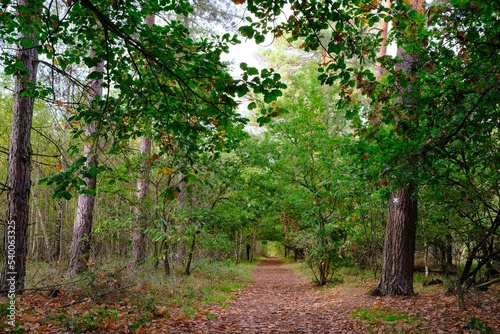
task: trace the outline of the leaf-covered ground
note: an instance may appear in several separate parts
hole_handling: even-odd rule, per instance
[[[350,318],[349,314],[364,297],[352,296],[353,300],[349,300],[350,305],[343,303],[340,295],[334,296],[314,288],[314,286],[302,279],[291,270],[284,267],[278,259],[269,258],[262,261],[254,271],[254,281],[232,301],[228,309],[216,308],[208,311],[219,315],[215,320],[195,323],[191,332],[196,333],[342,333],[366,333],[366,327]]]
[[[481,331],[469,329],[472,321],[477,329],[482,327],[485,333],[488,326],[492,333],[500,333],[500,296],[498,288],[488,294],[478,293],[466,297],[467,306],[465,311],[458,308],[457,296],[449,296],[433,291],[410,298],[375,297],[367,296],[366,291],[375,283],[374,281],[362,282],[356,287],[337,287],[320,289],[296,275],[292,270],[284,268],[278,259],[269,258],[265,260],[255,269],[253,282],[232,301],[228,309],[215,308],[205,311],[218,315],[216,319],[209,321],[200,319],[193,324],[188,333],[355,333],[477,333]]]
[[[366,296],[366,292],[375,282],[371,279],[363,280],[354,286],[340,285],[327,288],[318,288],[286,267],[277,258],[266,258],[253,271],[253,280],[246,288],[238,292],[230,302],[202,307],[190,318],[180,311],[178,305],[162,305],[138,304],[123,294],[109,294],[100,299],[100,303],[86,299],[68,301],[62,297],[51,298],[38,293],[26,293],[18,301],[21,306],[18,315],[25,331],[35,333],[105,333],[169,333],[173,334],[262,333],[301,333],[306,334],[341,333],[500,333],[500,288],[492,287],[488,293],[479,292],[469,293],[465,296],[466,308],[460,310],[457,297],[442,293],[440,288],[420,291],[417,297],[405,298]],[[150,317],[144,317],[149,311]],[[143,308],[150,308],[147,313]]]

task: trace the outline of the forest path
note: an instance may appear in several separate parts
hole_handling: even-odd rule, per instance
[[[217,314],[217,318],[193,323],[190,333],[246,333],[298,333],[306,334],[341,333],[365,333],[367,329],[360,327],[360,323],[349,318],[349,314],[361,304],[365,304],[370,301],[365,296],[342,296],[341,291],[326,292],[320,290],[297,275],[290,269],[284,267],[282,262],[277,258],[266,258],[254,269],[252,282],[231,301],[228,309],[216,307],[209,312]],[[343,302],[349,300],[348,305]]]

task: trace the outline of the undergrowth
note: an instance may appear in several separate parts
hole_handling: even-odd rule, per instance
[[[358,309],[350,314],[350,318],[357,318],[370,326],[367,329],[368,333],[412,333],[417,323],[423,321],[419,318],[406,313],[394,312],[390,310],[370,309]]]
[[[64,331],[75,333],[92,332],[127,327],[132,331],[145,326],[155,318],[191,318],[210,305],[227,303],[235,291],[242,289],[251,279],[251,269],[255,268],[256,263],[242,263],[236,266],[231,262],[224,263],[203,261],[195,264],[192,275],[186,276],[176,271],[167,277],[162,271],[146,265],[134,271],[124,264],[112,263],[100,268],[95,267],[81,275],[68,278],[63,276],[63,268],[43,263],[33,263],[28,274],[32,283],[24,294],[19,298],[17,319],[21,327],[31,328],[35,322],[41,333],[46,326],[57,327]],[[0,305],[7,303],[2,297]]]
[[[376,285],[377,277],[374,276],[373,270],[361,269],[354,266],[343,266],[335,269],[332,278],[328,283],[326,288],[330,286],[340,285],[346,288],[355,287],[367,287],[367,292],[372,287]],[[432,274],[426,277],[423,273],[415,272],[414,277],[414,288],[416,293],[422,293],[426,291],[431,292],[440,292],[444,291],[445,287],[442,282],[447,282],[445,277],[444,279],[442,275]],[[312,274],[310,269],[305,262],[297,262],[290,258],[284,258],[285,267],[291,269],[300,276],[311,282],[314,282],[314,277]],[[441,282],[433,284],[432,282]]]
[[[374,280],[372,271],[360,269],[353,266],[345,266],[343,267],[339,267],[335,269],[331,280],[327,283],[327,287],[340,284],[346,287],[350,287],[362,285],[366,285],[367,280],[371,282]],[[314,282],[314,275],[312,274],[310,269],[305,262],[296,262],[290,258],[283,259],[286,268],[291,269],[299,275],[305,278],[310,282]]]

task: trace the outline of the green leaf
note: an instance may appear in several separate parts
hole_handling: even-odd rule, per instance
[[[105,75],[101,72],[97,71],[94,71],[90,73],[87,77],[88,80],[98,79],[102,79],[104,76]]]

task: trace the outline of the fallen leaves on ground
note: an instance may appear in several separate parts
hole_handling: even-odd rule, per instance
[[[111,294],[100,300],[86,299],[73,300],[63,292],[54,298],[44,293],[28,292],[17,299],[17,317],[22,328],[31,333],[73,333],[77,331],[84,333],[163,333],[176,334],[261,333],[271,334],[291,333],[295,334],[366,333],[480,333],[479,328],[490,328],[492,333],[500,333],[500,290],[498,286],[492,286],[489,292],[475,292],[466,296],[466,309],[459,309],[457,296],[448,295],[436,290],[426,291],[414,297],[371,297],[364,293],[376,283],[372,281],[361,282],[355,287],[338,286],[319,289],[282,265],[278,259],[270,258],[262,261],[253,273],[253,281],[226,306],[219,305],[200,308],[193,317],[185,317],[178,305],[140,305],[126,292]],[[378,314],[375,319],[368,320],[355,316],[361,312]],[[3,331],[10,331],[12,327],[3,325]],[[4,306],[7,300],[0,299]],[[477,329],[470,329],[472,323]]]

